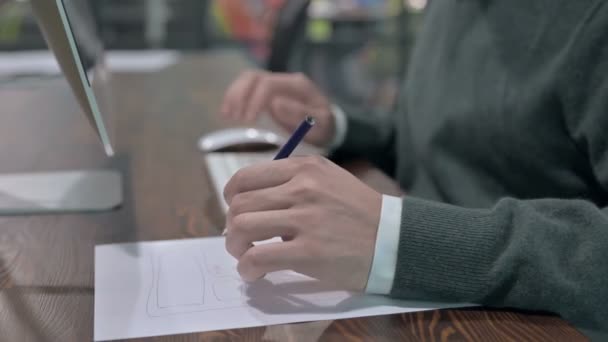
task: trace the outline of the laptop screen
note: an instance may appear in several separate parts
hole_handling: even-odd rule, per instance
[[[97,133],[108,157],[114,154],[111,142],[113,129],[111,92],[109,88],[110,80],[110,75],[104,67],[104,49],[96,29],[94,18],[90,10],[88,0],[31,0],[32,7],[49,46],[55,55],[67,80],[86,117]]]

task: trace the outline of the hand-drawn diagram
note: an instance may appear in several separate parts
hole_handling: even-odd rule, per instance
[[[173,307],[184,306],[203,305],[205,298],[205,278],[204,271],[199,261],[195,258],[190,258],[186,255],[182,256],[175,253],[167,253],[158,257],[156,272],[158,273],[156,291],[158,307],[162,309]],[[175,265],[180,265],[180,267],[175,267]],[[188,281],[183,281],[188,278]]]
[[[211,274],[218,277],[225,276],[238,277],[239,275],[236,269],[236,262],[232,263],[230,262],[222,261],[221,263],[217,261],[217,256],[212,251],[203,252],[203,257],[206,270]],[[231,259],[231,258],[226,252],[226,256]]]
[[[287,271],[270,274],[262,281],[257,284],[249,285],[242,281],[236,270],[236,261],[223,250],[206,249],[202,246],[160,252],[151,256],[152,282],[147,303],[147,312],[150,317],[159,317],[163,316],[234,308],[247,306],[251,302],[258,302],[268,298],[298,305],[312,305],[308,300],[311,294],[307,293],[293,294],[289,293],[292,285],[312,283],[311,279],[293,272]],[[319,293],[315,290],[314,295],[317,301],[329,302],[342,299],[346,294],[342,291],[330,291],[326,293]]]
[[[252,283],[243,282],[237,272],[237,261],[226,252],[224,237],[143,242],[95,246],[95,274],[94,339],[98,341],[253,327],[318,320],[329,320],[416,311],[442,307],[454,307],[454,305],[397,301],[384,296],[359,295],[337,289],[331,285],[289,270],[273,272]]]
[[[223,277],[215,280],[213,284],[213,292],[217,300],[225,302],[238,300],[244,298],[244,287],[241,280],[231,277]]]
[[[243,282],[239,279],[235,266],[223,265],[211,262],[201,251],[176,251],[166,252],[152,257],[153,280],[148,300],[148,315],[153,316],[159,316],[195,312],[240,306],[244,304]]]

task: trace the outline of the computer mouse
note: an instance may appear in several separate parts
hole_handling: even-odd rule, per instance
[[[254,152],[275,150],[283,145],[287,139],[271,131],[258,128],[245,128],[231,128],[216,131],[201,137],[198,142],[198,147],[201,151],[206,152]]]

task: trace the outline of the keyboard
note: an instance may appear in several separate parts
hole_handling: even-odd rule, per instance
[[[210,153],[206,154],[205,158],[212,182],[220,204],[225,214],[228,210],[228,206],[223,197],[223,192],[226,185],[233,175],[241,168],[260,162],[272,160],[276,152],[267,153],[265,152],[247,153],[240,152],[236,153]]]

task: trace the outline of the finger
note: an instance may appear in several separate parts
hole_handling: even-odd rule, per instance
[[[241,257],[248,249],[252,247],[254,242],[264,241],[279,236],[286,236],[292,238],[296,233],[296,225],[289,210],[276,210],[274,211],[267,211],[241,214],[233,218],[227,223],[226,248],[229,253],[237,259]]]
[[[281,90],[280,86],[283,76],[270,74],[264,76],[256,85],[251,94],[246,105],[243,116],[243,119],[248,122],[252,122],[258,117],[261,112],[269,109],[269,105],[272,98],[280,95]]]
[[[273,99],[270,108],[270,114],[279,125],[288,130],[292,130],[299,125],[304,117],[311,113],[307,113],[307,108],[298,101],[288,97],[282,96]]]
[[[283,270],[291,270],[297,267],[298,257],[295,251],[294,242],[278,242],[258,245],[249,249],[239,260],[237,267],[238,272],[244,280],[250,282],[259,279],[268,273]]]
[[[283,184],[289,181],[297,172],[300,158],[288,159],[263,162],[240,169],[228,182],[224,190],[224,198],[230,207],[233,197],[237,194],[260,189],[275,187]]]
[[[281,96],[290,97],[301,101],[306,100],[306,95],[309,91],[309,85],[305,76],[299,74],[269,73],[262,76],[260,80],[256,85],[251,96],[248,100],[246,112],[245,116],[245,120],[252,121],[259,116],[262,111],[269,110],[272,99]]]
[[[226,114],[227,118],[235,119],[237,120],[241,118],[245,108],[253,89],[255,89],[255,85],[262,76],[262,73],[257,71],[249,71],[242,74],[229,88],[226,92],[222,106],[222,113]]]
[[[269,108],[269,103],[272,97],[278,96],[277,92],[279,91],[274,85],[273,80],[269,77],[265,77],[264,79],[257,83],[253,90],[244,110],[243,117],[242,117],[244,121],[249,123],[254,121],[260,114],[262,112]]]
[[[238,193],[232,198],[229,209],[227,214],[227,218],[231,218],[243,213],[276,210],[287,209],[293,205],[293,197],[287,195],[288,191],[284,188],[285,184],[274,187]]]

